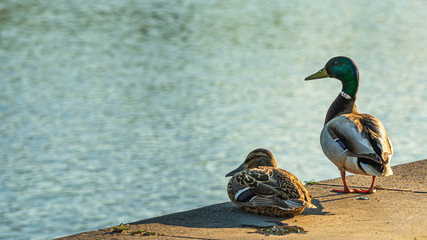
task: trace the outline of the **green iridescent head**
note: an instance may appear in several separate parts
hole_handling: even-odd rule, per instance
[[[324,68],[313,74],[305,78],[305,80],[311,80],[329,77],[337,79],[341,81],[343,86],[342,91],[343,92],[353,99],[355,99],[356,94],[358,89],[358,69],[354,62],[350,58],[339,56],[331,59],[327,62]]]

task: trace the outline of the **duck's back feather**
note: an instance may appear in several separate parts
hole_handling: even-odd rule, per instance
[[[391,170],[388,165],[392,154],[392,148],[383,124],[379,120],[373,116],[368,114],[350,113],[348,114],[343,114],[329,121],[325,126],[321,136],[321,142],[322,148],[329,159],[335,163],[339,167],[351,172],[372,175],[391,175]]]
[[[345,114],[344,116],[351,120],[358,128],[361,132],[364,137],[369,140],[374,151],[381,159],[386,164],[389,160],[388,156],[392,154],[391,145],[384,126],[377,118],[371,115],[367,114]]]
[[[235,174],[230,180],[227,188],[230,199],[237,205],[248,208],[267,207],[279,208],[283,211],[295,211],[300,212],[303,208],[308,207],[315,208],[315,206],[311,204],[311,198],[307,191],[300,181],[292,174],[282,169],[267,167],[258,167],[260,168],[247,169]]]

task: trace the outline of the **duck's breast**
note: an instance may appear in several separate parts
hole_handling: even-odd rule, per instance
[[[333,162],[339,169],[340,171],[345,169],[344,168],[345,162],[347,157],[347,153],[346,155],[347,150],[341,141],[336,141],[337,137],[332,133],[329,130],[331,123],[335,120],[333,119],[327,123],[322,130],[320,137],[320,141],[321,147],[323,152],[329,160]]]

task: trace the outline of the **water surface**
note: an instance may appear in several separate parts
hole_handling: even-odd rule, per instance
[[[351,57],[358,65],[361,79],[358,100],[359,111],[371,113],[382,120],[394,145],[393,165],[427,158],[423,146],[427,141],[426,82],[427,70],[426,23],[427,7],[422,1],[324,1],[318,4],[311,1],[140,1],[53,1],[5,0],[0,3],[0,163],[0,239],[43,239],[57,237],[221,202],[227,201],[225,173],[239,165],[250,151],[258,147],[270,148],[276,158],[279,166],[292,172],[302,180],[320,180],[339,176],[336,167],[326,159],[320,149],[319,136],[327,109],[340,90],[339,82],[332,79],[304,82],[304,78],[318,70],[333,56],[342,55]]]

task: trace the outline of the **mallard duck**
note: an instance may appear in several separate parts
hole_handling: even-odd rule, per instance
[[[372,115],[359,113],[355,104],[359,81],[359,77],[358,68],[352,60],[346,57],[339,56],[329,60],[321,70],[305,78],[305,80],[319,79],[328,77],[335,78],[341,81],[342,85],[342,89],[329,108],[325,120],[323,129],[321,133],[320,140],[321,146],[324,153],[340,170],[344,188],[343,190],[335,189],[332,191],[346,193],[354,192],[361,193],[374,193],[374,184],[377,176],[388,176],[393,174],[390,165],[393,149],[382,122]],[[356,174],[368,175],[372,176],[372,183],[369,189],[363,190],[355,189],[352,191],[348,188],[345,177],[346,171]]]
[[[311,202],[311,197],[308,192],[299,180],[290,172],[277,168],[275,160],[271,152],[267,149],[259,148],[250,152],[243,163],[237,168],[226,175],[226,177],[232,176],[228,184],[227,189],[229,197],[234,204],[243,208],[247,211],[258,214],[279,217],[291,217],[299,214],[303,211],[305,207],[316,208]]]

